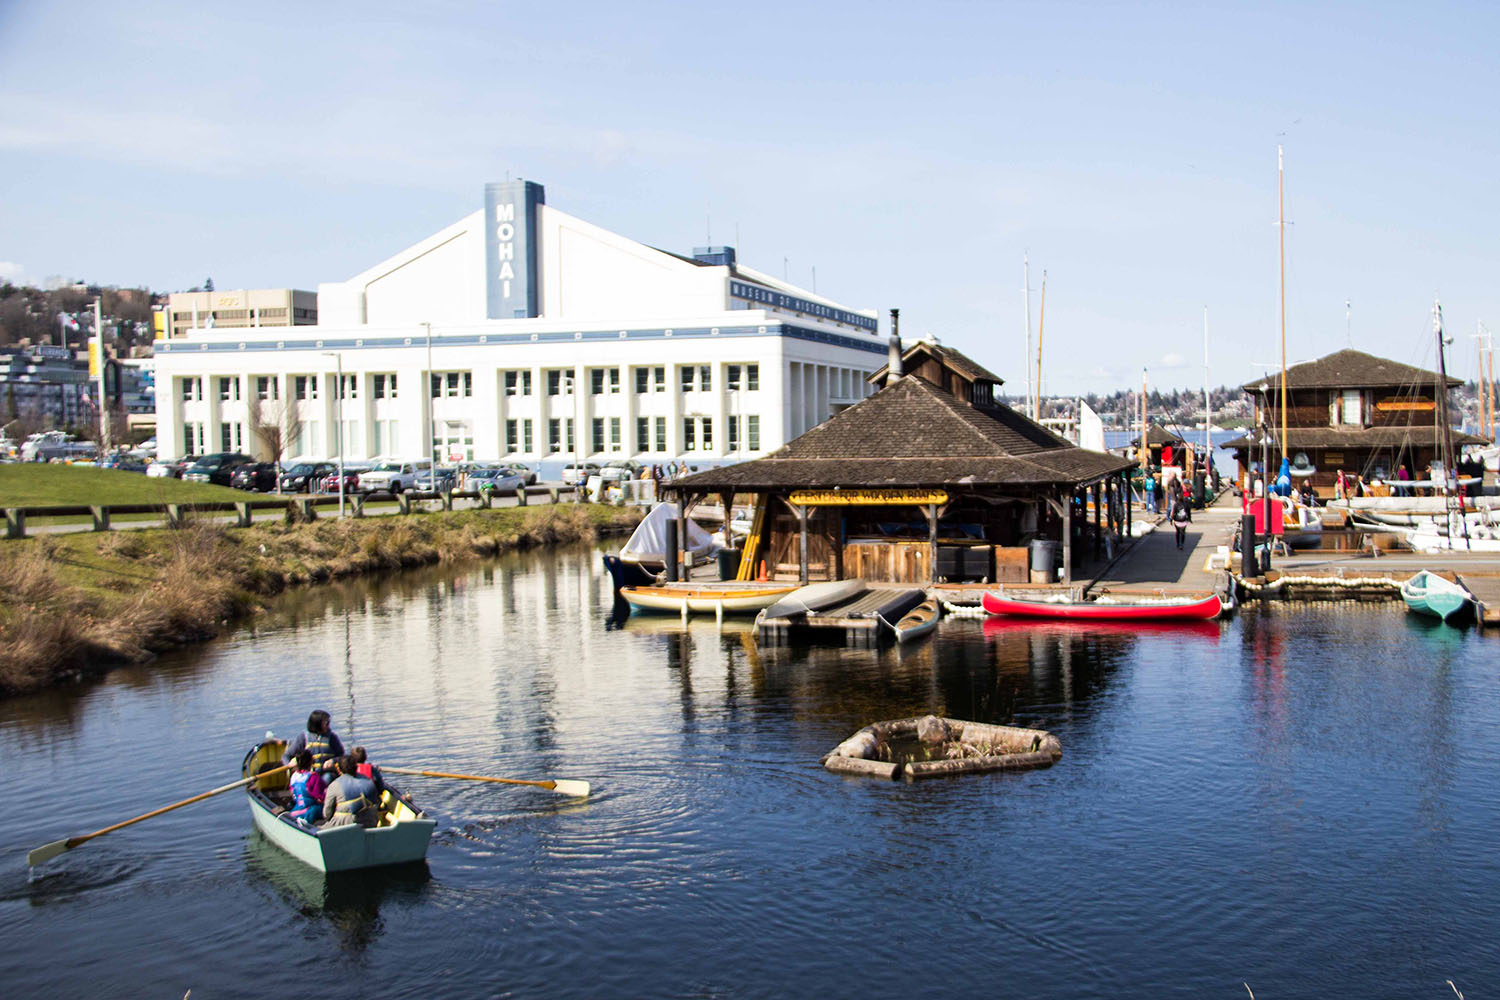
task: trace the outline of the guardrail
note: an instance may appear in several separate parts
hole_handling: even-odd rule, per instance
[[[4,535],[8,540],[27,537],[27,519],[62,517],[91,517],[94,531],[111,531],[113,517],[121,515],[159,514],[169,527],[180,527],[194,515],[234,513],[236,527],[250,527],[256,510],[278,510],[287,518],[315,519],[319,508],[340,505],[338,494],[314,494],[273,499],[196,503],[20,506],[0,508],[5,524]],[[437,500],[445,511],[453,510],[453,500],[476,500],[481,509],[489,509],[497,496],[496,491],[448,491],[439,492],[363,493],[346,494],[344,501],[350,517],[363,518],[365,503],[395,500],[399,514],[411,514],[415,502]],[[552,503],[577,499],[576,487],[528,486],[498,494],[498,498],[514,497],[518,506],[526,506],[531,498],[545,497]]]

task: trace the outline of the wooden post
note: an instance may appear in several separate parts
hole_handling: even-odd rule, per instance
[[[446,488],[441,491],[439,497],[444,511],[452,511],[453,498],[451,488]]]
[[[6,538],[11,539],[17,539],[26,537],[25,514],[23,510],[15,508],[7,508],[4,510],[6,529]]]
[[[809,513],[809,508],[800,505],[795,507],[799,523],[800,538],[799,561],[799,584],[806,587],[809,580],[808,557],[809,545],[807,522]]]
[[[317,516],[315,507],[311,497],[307,498],[301,498],[296,501],[300,509],[301,515],[305,521],[310,522],[314,520]]]
[[[556,504],[559,502],[560,492],[559,488],[555,487],[552,487],[547,490],[552,504]],[[524,500],[521,500],[522,504],[524,504]]]
[[[90,507],[93,521],[93,530],[97,532],[100,531],[108,531],[110,528],[110,515],[108,507],[100,505],[94,505]]]
[[[355,518],[363,518],[364,514],[365,494],[356,493],[348,496],[348,500],[352,503],[352,512],[351,516]]]
[[[1125,517],[1124,521],[1125,535],[1127,539],[1133,537],[1133,518],[1132,499],[1129,484],[1129,472],[1122,472],[1120,476],[1123,493],[1123,505]]]
[[[1095,483],[1091,488],[1093,496],[1094,508],[1094,536],[1092,545],[1093,555],[1096,560],[1100,555],[1102,544],[1101,519],[1101,510],[1104,494],[1101,483]]]
[[[929,583],[935,583],[937,579],[937,546],[938,524],[938,508],[936,504],[926,504],[925,508],[928,524],[929,571],[928,576]]]
[[[1072,548],[1072,518],[1073,496],[1071,486],[1069,493],[1064,499],[1062,525],[1062,561],[1063,583],[1065,587],[1070,587],[1072,582],[1071,568]]]
[[[526,506],[528,502],[526,488],[524,485],[517,488],[515,492],[518,506]],[[556,489],[553,490],[553,503],[557,503],[556,496]]]
[[[248,527],[252,525],[253,521],[253,515],[252,508],[249,502],[245,501],[237,501],[235,504],[237,515],[237,527]]]
[[[174,528],[181,527],[184,522],[183,505],[178,503],[170,503],[166,505],[166,518],[169,526]]]
[[[411,502],[409,494],[404,491],[396,495],[399,513],[406,515],[411,513]]]

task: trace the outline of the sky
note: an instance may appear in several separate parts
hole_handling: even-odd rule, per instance
[[[345,279],[481,207],[484,182],[521,176],[544,184],[548,204],[642,242],[683,254],[706,243],[737,245],[741,262],[858,309],[900,309],[903,336],[933,335],[997,372],[1019,393],[1027,372],[1023,259],[1030,258],[1033,343],[1040,330],[1044,392],[1068,394],[1151,387],[1199,387],[1244,383],[1281,364],[1277,144],[1285,146],[1286,363],[1309,360],[1348,346],[1429,368],[1437,364],[1431,304],[1442,300],[1453,374],[1476,375],[1478,323],[1500,328],[1500,4],[846,2],[729,4],[513,3],[49,3],[0,0],[0,278],[38,284],[54,276],[171,292],[213,279],[218,288],[300,287]]]

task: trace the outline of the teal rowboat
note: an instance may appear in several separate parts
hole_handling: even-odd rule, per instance
[[[256,827],[277,847],[313,868],[326,873],[413,862],[424,859],[436,822],[390,785],[382,796],[379,826],[372,828],[349,825],[308,828],[300,826],[285,814],[290,803],[287,791],[288,775],[284,771],[267,775],[249,786],[249,804]],[[287,742],[270,738],[250,750],[243,763],[243,775],[248,778],[278,765]]]
[[[1400,585],[1400,591],[1410,610],[1448,622],[1473,613],[1473,598],[1466,589],[1424,569]]]

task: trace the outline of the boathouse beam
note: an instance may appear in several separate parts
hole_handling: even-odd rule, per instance
[[[793,504],[793,509],[796,513],[799,524],[799,584],[803,586],[807,585],[809,581],[809,552],[808,519],[814,509]]]
[[[1065,587],[1071,587],[1072,579],[1072,568],[1071,564],[1072,554],[1072,510],[1074,497],[1070,494],[1067,503],[1063,505],[1062,522],[1062,560],[1063,578],[1062,582]]]
[[[937,504],[928,504],[923,506],[928,522],[928,541],[929,571],[928,578],[930,583],[935,583],[937,579],[937,548],[939,513]]]

